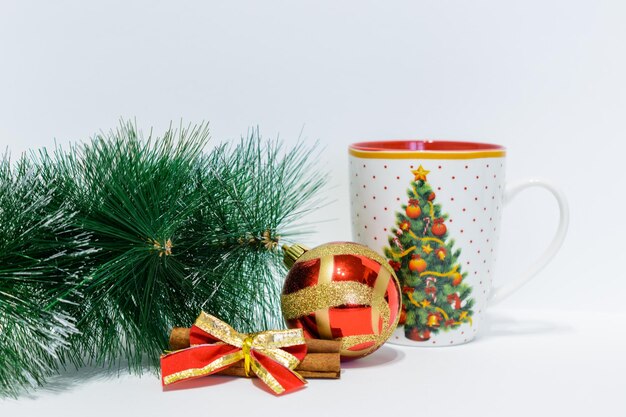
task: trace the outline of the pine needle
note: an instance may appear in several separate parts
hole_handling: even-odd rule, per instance
[[[56,206],[51,202],[55,185],[42,181],[38,169],[22,157],[13,169],[9,157],[5,155],[0,164],[0,396],[15,396],[24,389],[28,389],[42,384],[46,377],[57,370],[61,353],[69,344],[69,337],[76,333],[74,322],[63,302],[65,296],[74,296],[62,289],[76,277],[67,268],[67,260],[83,249],[86,242],[72,226],[74,214],[65,206]]]
[[[203,154],[209,139],[208,125],[170,128],[160,137],[143,135],[133,123],[124,122],[115,130],[100,134],[87,142],[64,150],[58,147],[51,154],[44,150],[34,157],[46,183],[56,183],[52,200],[57,207],[67,206],[76,213],[72,222],[77,238],[87,236],[87,248],[69,260],[72,271],[80,275],[79,285],[72,279],[67,281],[64,291],[77,297],[69,309],[81,334],[72,338],[72,346],[66,355],[72,362],[112,366],[124,360],[133,371],[142,371],[146,361],[156,366],[160,354],[167,346],[168,333],[173,326],[190,325],[202,309],[223,319],[243,332],[284,327],[278,303],[284,272],[278,243],[293,238],[298,232],[297,223],[304,214],[321,203],[314,195],[325,185],[326,177],[320,174],[311,155],[315,148],[301,144],[285,150],[279,141],[264,141],[255,130],[235,145],[219,145]]]

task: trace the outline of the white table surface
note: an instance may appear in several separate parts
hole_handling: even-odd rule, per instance
[[[488,315],[488,326],[477,339],[466,345],[437,348],[410,348],[387,344],[369,357],[344,365],[341,380],[310,380],[307,388],[282,397],[273,397],[250,380],[227,377],[209,377],[189,388],[164,392],[157,377],[152,375],[136,376],[86,369],[61,375],[47,388],[35,392],[31,398],[0,401],[0,416],[250,416],[259,415],[292,416],[324,415],[413,416],[579,416],[588,415],[626,416],[626,313],[613,313],[548,311],[538,312],[494,309]]]

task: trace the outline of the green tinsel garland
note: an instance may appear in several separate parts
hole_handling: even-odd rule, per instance
[[[69,346],[69,337],[77,332],[74,324],[75,320],[69,313],[71,307],[69,299],[77,300],[78,294],[74,288],[82,269],[71,270],[69,266],[75,257],[80,257],[87,246],[87,237],[74,227],[75,215],[66,204],[57,205],[53,203],[54,185],[41,180],[39,168],[22,157],[13,169],[9,159],[6,155],[0,163],[0,394],[16,395],[21,387],[33,387],[41,384],[45,377],[55,372],[64,353]]]
[[[75,320],[77,332],[68,324],[60,347],[69,340],[70,346],[54,354],[79,365],[87,363],[109,366],[124,361],[132,370],[141,371],[146,362],[156,366],[160,354],[166,346],[170,327],[192,323],[201,308],[246,332],[283,327],[279,304],[279,294],[284,272],[278,245],[296,234],[298,221],[303,214],[319,205],[314,196],[326,182],[310,153],[316,148],[302,145],[283,150],[279,141],[263,141],[256,130],[235,145],[219,145],[204,153],[210,135],[206,125],[167,130],[161,138],[150,134],[145,139],[132,123],[123,123],[117,129],[65,150],[58,147],[52,152],[44,150],[31,156],[37,182],[45,187],[46,201],[42,216],[61,215],[62,230],[44,230],[45,241],[69,242],[77,247],[73,252],[52,245],[49,252],[60,254],[50,259],[53,268],[64,267],[61,281],[47,277],[55,294],[49,305],[63,307],[70,320]],[[0,346],[0,355],[17,352],[26,359],[35,356],[28,351],[35,341],[26,341],[18,346]],[[22,310],[15,323],[22,323],[47,309]],[[25,236],[37,263],[43,259],[35,252],[44,247]],[[33,328],[42,332],[55,326],[42,318]],[[0,309],[7,294],[0,292]],[[48,371],[55,370],[52,360]]]

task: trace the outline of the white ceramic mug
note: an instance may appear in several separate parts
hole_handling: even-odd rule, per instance
[[[350,186],[353,239],[385,255],[398,274],[403,290],[403,314],[400,325],[389,341],[397,344],[419,346],[447,346],[464,343],[473,339],[480,328],[487,306],[501,301],[533,277],[552,259],[562,244],[566,234],[569,217],[566,199],[558,189],[544,181],[528,180],[512,185],[505,185],[505,150],[502,146],[479,143],[413,140],[357,143],[350,145]],[[525,273],[504,286],[492,288],[493,268],[503,208],[518,192],[530,187],[542,187],[554,194],[560,209],[560,219],[556,234],[547,250]]]

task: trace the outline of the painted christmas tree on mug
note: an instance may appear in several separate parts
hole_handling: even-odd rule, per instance
[[[462,250],[454,248],[455,241],[449,235],[445,223],[448,217],[436,201],[437,197],[427,179],[429,172],[420,165],[418,169],[412,171],[414,178],[407,192],[408,201],[396,215],[396,226],[389,237],[389,246],[384,250],[390,264],[396,272],[401,283],[403,295],[403,310],[399,325],[404,325],[405,336],[409,339],[417,341],[427,341],[431,334],[458,328],[462,323],[472,323],[474,301],[471,297],[472,287],[463,281],[467,273],[463,271],[459,259]]]

